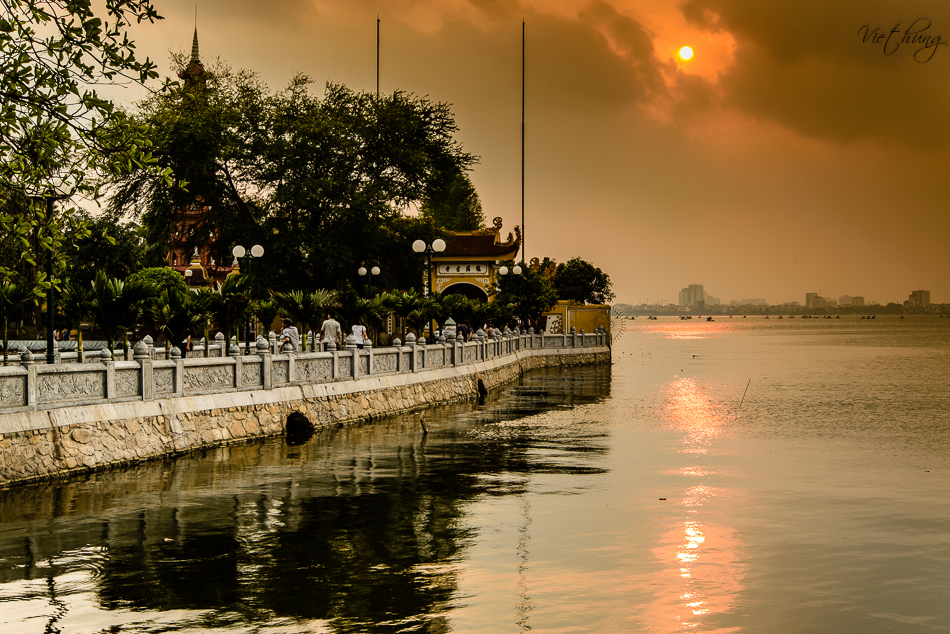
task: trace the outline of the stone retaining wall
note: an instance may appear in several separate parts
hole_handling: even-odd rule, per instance
[[[381,376],[368,376],[352,381],[297,385],[174,398],[85,405],[56,409],[0,414],[0,488],[178,455],[191,450],[283,434],[285,422],[292,412],[302,412],[316,427],[364,420],[420,408],[433,404],[469,399],[479,394],[479,380],[487,390],[512,381],[528,370],[555,365],[582,365],[610,362],[610,348],[599,346],[586,348],[526,350],[472,364]]]

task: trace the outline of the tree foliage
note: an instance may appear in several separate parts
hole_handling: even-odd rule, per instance
[[[607,304],[613,300],[615,296],[611,290],[612,284],[607,274],[587,261],[575,257],[565,263],[558,264],[553,280],[557,291],[558,298],[588,304]]]
[[[520,275],[511,274],[499,277],[499,290],[495,297],[495,302],[509,307],[512,314],[516,315],[528,325],[540,330],[542,314],[551,308],[557,301],[557,292],[548,277],[544,276],[541,270],[525,267]],[[511,268],[514,262],[504,263]]]
[[[265,256],[253,266],[276,292],[298,288],[337,288],[360,285],[357,270],[362,262],[382,267],[378,286],[407,288],[418,285],[423,264],[408,247],[416,239],[432,240],[440,235],[432,223],[402,214],[411,206],[420,204],[432,187],[475,162],[453,138],[457,126],[447,105],[399,92],[386,96],[354,92],[340,85],[328,84],[322,97],[311,95],[311,80],[297,75],[286,89],[271,94],[252,73],[213,67],[204,85],[151,96],[138,106],[137,121],[149,126],[153,152],[160,166],[173,170],[172,185],[145,169],[112,180],[116,192],[109,204],[115,213],[133,212],[142,218],[152,241],[166,241],[185,209],[197,202],[210,208],[203,221],[192,227],[188,249],[211,236],[214,259],[227,260],[232,245],[253,240],[265,246]]]
[[[480,200],[474,186],[466,173],[459,171],[444,181],[432,184],[420,208],[420,215],[424,218],[432,220],[437,227],[454,231],[471,231],[485,229],[485,218]]]
[[[136,58],[134,44],[126,32],[131,22],[152,22],[160,18],[149,0],[110,0],[104,4],[105,22],[89,0],[18,0],[3,2],[0,8],[0,129],[0,188],[42,194],[56,183],[68,190],[94,191],[86,172],[94,151],[95,161],[118,171],[151,165],[145,131],[109,101],[98,95],[94,87],[120,80],[130,83],[143,83],[158,76],[153,62]]]

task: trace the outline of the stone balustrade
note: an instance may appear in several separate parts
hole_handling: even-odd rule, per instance
[[[609,335],[603,331],[587,334],[582,331],[555,335],[502,333],[489,337],[480,331],[469,343],[452,338],[444,343],[426,345],[409,335],[405,344],[392,347],[357,349],[354,345],[338,350],[292,354],[278,352],[275,342],[260,338],[250,355],[245,355],[243,346],[230,345],[230,355],[222,356],[226,348],[220,332],[204,357],[204,350],[193,351],[184,359],[175,347],[167,359],[163,350],[154,348],[149,337],[137,343],[129,355],[117,360],[108,349],[101,351],[60,353],[61,363],[46,365],[24,348],[21,354],[10,354],[9,366],[0,368],[0,414],[48,410],[59,408],[138,401],[147,401],[255,390],[271,390],[288,386],[353,381],[369,377],[415,373],[426,370],[456,367],[514,355],[521,351],[604,347],[609,345]]]

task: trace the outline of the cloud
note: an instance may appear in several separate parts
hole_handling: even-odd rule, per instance
[[[892,46],[886,55],[883,43],[874,43],[858,33],[861,26],[889,31],[900,24],[900,37],[913,22],[924,15],[932,24],[924,34],[941,35],[944,42],[950,41],[950,4],[933,2],[920,2],[901,6],[891,2],[825,1],[807,0],[794,3],[768,3],[757,0],[687,0],[682,9],[687,19],[711,31],[728,31],[737,41],[733,62],[721,78],[722,104],[758,118],[777,122],[807,136],[848,143],[867,142],[898,145],[925,150],[950,147],[950,122],[945,115],[950,106],[950,88],[945,78],[950,59],[950,47],[940,45],[928,63],[919,63],[912,54],[923,45],[906,43],[900,48]]]

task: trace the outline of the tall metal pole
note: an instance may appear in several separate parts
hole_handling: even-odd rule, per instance
[[[380,20],[378,15],[377,17],[377,40],[376,63],[376,93],[377,99],[379,96],[379,84],[380,52]]]
[[[54,261],[54,256],[52,242],[47,257],[47,275],[50,285],[49,292],[47,298],[47,352],[46,356],[47,364],[51,365],[55,363],[54,341],[53,330],[53,322],[55,310],[55,290],[53,285]],[[52,218],[54,203],[54,198],[51,196],[46,199],[47,205],[47,216],[46,220],[48,228]]]
[[[525,227],[525,23],[523,20],[522,45],[522,110],[521,139],[521,208],[522,216],[521,220],[522,242],[522,262],[526,262],[525,235],[526,234]]]

